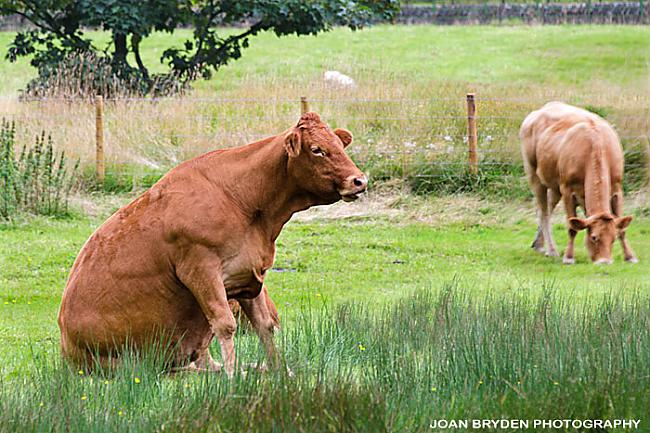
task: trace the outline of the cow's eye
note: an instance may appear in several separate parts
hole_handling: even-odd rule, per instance
[[[591,235],[590,238],[593,243],[596,243],[598,240],[598,236],[594,235]]]
[[[321,148],[317,147],[312,147],[311,150],[314,155],[320,156],[324,156],[325,154],[323,150]]]

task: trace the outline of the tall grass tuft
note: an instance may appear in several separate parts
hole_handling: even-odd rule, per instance
[[[0,126],[0,186],[2,190],[0,197],[0,218],[9,219],[19,213],[24,212],[46,215],[62,215],[68,211],[68,200],[70,192],[77,182],[76,174],[79,168],[79,161],[70,170],[67,166],[67,159],[64,151],[59,153],[54,150],[52,138],[43,132],[35,138],[35,143],[32,147],[23,146],[21,151],[17,156],[15,152],[16,140],[16,130],[15,123],[9,123],[3,120]]]
[[[302,431],[427,431],[433,419],[594,419],[641,418],[643,426],[650,422],[650,303],[647,295],[609,296],[578,300],[556,294],[550,284],[539,296],[490,294],[471,295],[455,280],[436,293],[422,290],[384,307],[351,302],[332,309],[306,307],[285,326],[278,343],[295,376],[291,377],[282,371],[262,373],[252,370],[229,379],[222,374],[164,373],[164,357],[144,353],[127,356],[117,370],[104,375],[72,370],[62,363],[55,348],[35,353],[30,368],[4,378],[0,384],[0,431]],[[237,336],[237,353],[242,364],[258,360],[262,355],[255,335]]]

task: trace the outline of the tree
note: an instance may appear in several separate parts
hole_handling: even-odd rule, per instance
[[[31,64],[43,72],[51,73],[51,69],[73,55],[92,53],[110,64],[110,73],[139,82],[143,93],[147,93],[153,89],[156,78],[151,76],[140,55],[140,42],[154,31],[174,32],[177,27],[184,26],[193,29],[192,37],[178,47],[170,47],[165,50],[160,60],[169,66],[169,72],[163,75],[187,83],[199,77],[210,78],[213,73],[231,60],[241,58],[243,48],[248,47],[250,38],[264,31],[271,31],[280,36],[291,35],[314,35],[340,25],[356,30],[375,21],[391,20],[399,7],[399,0],[309,0],[305,1],[291,0],[142,0],[0,0],[0,14],[19,14],[35,27],[17,33],[8,50],[7,57],[11,62],[22,56],[32,56]],[[83,31],[87,28],[100,28],[111,33],[111,45],[102,49],[96,47]],[[223,36],[217,27],[245,23],[244,29],[238,34]],[[135,66],[129,64],[128,53],[134,54]]]

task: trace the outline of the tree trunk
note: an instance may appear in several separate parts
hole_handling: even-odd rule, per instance
[[[133,34],[131,38],[131,43],[133,54],[134,52],[136,62],[139,69],[143,75],[144,79],[149,83],[149,74],[147,69],[143,63],[140,54],[139,45],[142,37],[138,34]]]
[[[127,61],[128,48],[127,43],[127,35],[122,33],[113,33],[113,39],[115,50],[113,56],[113,64],[128,64]]]

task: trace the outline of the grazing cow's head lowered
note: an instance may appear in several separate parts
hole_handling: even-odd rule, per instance
[[[619,232],[625,230],[629,225],[632,220],[632,216],[626,216],[617,218],[612,215],[606,214],[601,214],[593,215],[585,219],[579,218],[569,218],[569,224],[572,230],[579,231],[586,229],[585,243],[592,261],[597,264],[610,264],[613,262],[612,257],[612,246]]]
[[[324,123],[316,113],[311,112],[302,115],[297,125],[287,132],[285,139],[285,150],[289,156],[288,171],[301,188],[314,195],[324,202],[331,203],[342,199],[346,201],[353,201],[367,189],[367,177],[362,173],[345,153],[345,149],[352,141],[352,136],[350,132],[344,129],[337,129],[333,131]]]

